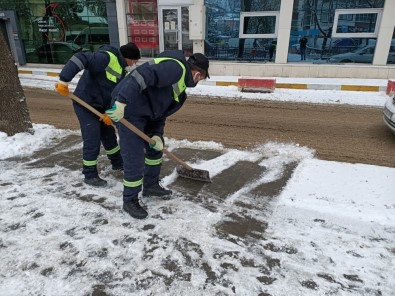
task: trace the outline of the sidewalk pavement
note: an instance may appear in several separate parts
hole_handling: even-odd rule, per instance
[[[258,77],[261,78],[275,79],[275,88],[292,89],[327,90],[358,91],[369,91],[374,92],[387,91],[388,79],[363,79],[341,78],[307,78],[285,77]],[[18,74],[29,75],[36,75],[54,77],[58,77],[61,70],[61,68],[51,68],[41,67],[41,65],[37,65],[37,67],[28,65],[30,66],[22,66],[18,67]],[[238,80],[242,76],[212,76],[211,78],[199,83],[203,85],[218,86],[239,86]],[[82,72],[81,72],[76,76],[77,80],[81,76]]]

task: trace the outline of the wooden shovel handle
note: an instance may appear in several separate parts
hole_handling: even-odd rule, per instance
[[[139,136],[150,144],[155,144],[155,141],[153,140],[148,136],[132,124],[124,118],[123,117],[120,121],[120,122]],[[165,148],[163,148],[162,151],[164,153],[170,158],[177,162],[187,169],[192,171],[192,167],[191,167],[172,153]]]
[[[144,140],[151,144],[155,145],[155,141],[153,140],[148,136],[128,121],[126,119],[122,118],[120,122]],[[69,93],[69,97],[99,117],[99,118],[104,119],[105,116],[87,103],[78,97],[71,93]],[[193,168],[191,167],[172,153],[165,148],[164,149],[163,147],[162,152],[166,154],[168,157],[177,162],[184,167],[189,170],[193,170]],[[115,128],[114,124],[111,125]]]
[[[80,104],[103,120],[104,120],[105,116],[105,115],[101,113],[94,108],[90,105],[78,97],[71,93],[70,92],[68,96],[73,100]],[[112,125],[115,129],[115,125],[113,124]]]

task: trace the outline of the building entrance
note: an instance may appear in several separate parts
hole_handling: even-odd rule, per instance
[[[159,33],[160,41],[159,43],[160,47],[160,51],[167,50],[177,50],[175,49],[183,50],[186,56],[192,54],[193,50],[193,44],[189,37],[189,7],[159,7]]]

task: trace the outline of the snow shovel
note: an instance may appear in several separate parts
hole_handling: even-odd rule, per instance
[[[197,169],[191,167],[172,153],[165,148],[163,148],[162,151],[164,153],[170,158],[181,165],[176,168],[176,170],[179,176],[186,178],[200,181],[205,182],[212,182],[209,175],[209,171]],[[151,144],[155,144],[156,142],[129,122],[126,119],[122,118],[120,122],[144,140]],[[73,94],[69,92],[69,97],[92,112],[103,120],[109,115],[103,114],[98,111],[87,103]],[[113,128],[115,126],[112,124]]]

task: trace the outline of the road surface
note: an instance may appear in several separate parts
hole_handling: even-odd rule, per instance
[[[316,150],[316,157],[320,159],[354,163],[360,163],[395,167],[395,137],[382,121],[382,108],[341,105],[329,105],[268,101],[254,101],[199,97],[190,96],[181,110],[168,118],[165,131],[165,136],[177,139],[212,141],[221,143],[226,147],[239,148],[250,148],[259,143],[274,141],[299,144]],[[33,123],[44,123],[51,124],[58,128],[79,129],[78,122],[72,108],[71,100],[60,96],[54,92],[45,90],[24,88],[31,117]]]

